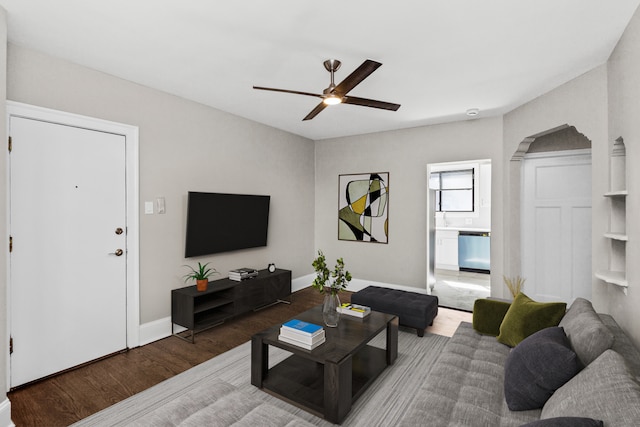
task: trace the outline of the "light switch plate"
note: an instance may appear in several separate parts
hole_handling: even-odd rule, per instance
[[[165,204],[165,198],[163,197],[157,197],[156,200],[157,213],[160,214],[164,214],[166,213]]]
[[[153,214],[154,212],[154,203],[151,201],[145,201],[145,214]]]

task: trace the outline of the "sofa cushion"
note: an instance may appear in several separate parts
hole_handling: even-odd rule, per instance
[[[603,427],[604,425],[601,420],[595,420],[590,418],[576,417],[560,417],[554,418],[534,421],[523,425],[520,427]]]
[[[500,332],[500,326],[511,304],[510,302],[486,298],[486,299],[479,298],[474,301],[472,323],[473,328],[478,332],[485,335],[498,336]]]
[[[507,404],[510,410],[518,411],[542,408],[544,404],[554,392],[580,371],[581,365],[575,353],[570,347],[569,341],[561,327],[550,327],[537,332],[526,338],[511,351],[505,362],[505,370],[504,391]]]
[[[612,350],[607,350],[551,396],[542,409],[541,419],[570,416],[577,417],[587,417],[603,420],[606,427],[640,426],[640,386],[631,376],[625,363],[624,358]]]
[[[600,317],[595,311],[591,303],[587,300],[578,297],[573,303],[565,315],[560,322],[559,326],[563,327],[572,346],[581,361],[585,366],[592,362],[606,350],[611,348],[614,342],[614,335],[610,330],[602,321]]]
[[[132,403],[121,402],[123,413],[116,421],[111,416],[107,422],[104,415],[94,414],[94,420],[86,419],[83,425],[125,425],[129,427],[173,426],[190,427],[208,426],[225,427],[263,426],[284,427],[313,426],[303,419],[242,390],[218,378],[207,378],[199,380],[191,385],[186,385],[173,378],[144,392],[148,396],[142,399],[143,404],[133,412],[131,408]],[[167,392],[165,387],[170,387],[172,392]]]
[[[207,407],[192,414],[178,425],[181,427],[200,427],[204,426],[227,427],[312,427],[310,423],[283,409],[265,402],[253,396],[238,391],[228,395]],[[149,426],[172,425],[168,423],[148,424]]]
[[[514,347],[518,344],[525,338],[534,333],[542,329],[553,326],[557,326],[566,311],[566,303],[562,302],[554,302],[544,303],[534,301],[524,294],[520,292],[515,298],[508,310],[502,322],[497,340],[502,343],[509,346]]]
[[[614,336],[614,340],[611,349],[623,356],[631,374],[640,382],[640,353],[630,339],[619,326],[612,316],[603,313],[599,313],[599,316],[602,321],[609,329]]]
[[[398,408],[404,413],[398,427],[427,426],[432,427],[469,426],[490,426],[515,427],[540,418],[541,409],[526,411],[510,411],[504,397],[504,366],[511,349],[497,342],[495,337],[479,334],[474,331],[470,323],[462,322],[445,347],[426,378],[416,396],[406,409]]]
[[[589,300],[579,297],[574,300],[574,301],[568,309],[565,315],[566,319],[570,319],[573,317],[586,312],[594,312],[592,304]]]

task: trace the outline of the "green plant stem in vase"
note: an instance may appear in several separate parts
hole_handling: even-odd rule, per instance
[[[312,264],[316,273],[316,277],[311,286],[325,295],[323,306],[323,320],[328,327],[337,327],[340,318],[340,314],[337,310],[340,305],[340,301],[338,295],[340,291],[346,289],[349,282],[352,278],[351,274],[345,270],[344,260],[340,257],[337,261],[333,271],[330,271],[326,263],[326,257],[320,249],[317,257]]]
[[[199,261],[197,270],[193,267],[187,265],[183,266],[191,270],[183,276],[185,283],[191,280],[195,280],[197,290],[202,292],[207,290],[209,277],[214,274],[218,274],[217,270],[212,267],[208,267],[209,263],[201,264]]]

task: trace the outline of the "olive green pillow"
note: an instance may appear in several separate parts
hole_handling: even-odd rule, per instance
[[[497,337],[500,333],[500,326],[511,304],[510,302],[490,299],[476,299],[474,303],[472,319],[472,328],[481,334]]]
[[[498,341],[513,348],[524,339],[530,335],[540,330],[553,326],[557,326],[564,315],[566,311],[566,303],[562,302],[556,302],[544,303],[534,301],[520,291],[516,296],[513,302],[509,308],[500,326],[500,333],[497,338]]]

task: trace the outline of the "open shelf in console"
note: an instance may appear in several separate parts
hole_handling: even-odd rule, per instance
[[[288,298],[291,293],[291,271],[279,269],[272,273],[265,269],[258,272],[258,277],[237,282],[227,278],[208,282],[207,291],[197,291],[195,285],[177,289],[171,290],[172,324],[172,332],[175,336],[193,343],[195,333],[214,327],[236,316]],[[179,325],[191,332],[190,339],[174,333],[174,325]]]

